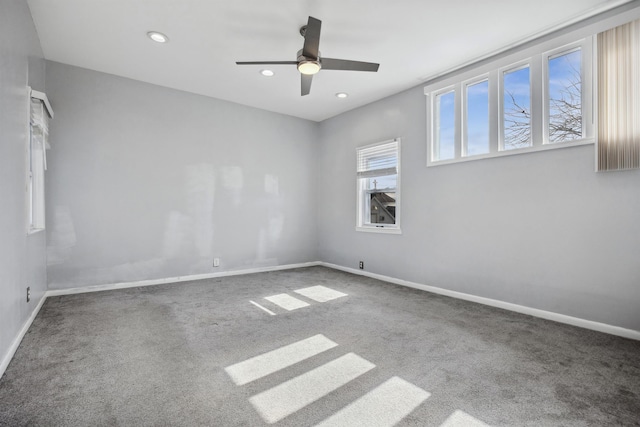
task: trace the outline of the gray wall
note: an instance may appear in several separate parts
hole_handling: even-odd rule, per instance
[[[26,195],[28,126],[27,119],[28,99],[26,89],[28,85],[37,90],[44,91],[44,61],[38,38],[26,1],[14,0],[3,0],[0,4],[0,364],[23,325],[35,308],[46,290],[45,247],[45,234],[42,232],[27,237]],[[26,287],[31,286],[33,299],[30,303],[26,303]]]
[[[318,217],[319,257],[324,261],[354,268],[363,260],[368,271],[393,277],[632,329],[640,331],[640,220],[640,170],[609,173],[594,173],[594,147],[590,145],[426,168],[425,97],[421,86],[320,123],[321,142],[318,195],[320,200],[333,200],[338,215]],[[355,179],[356,147],[401,136],[402,236],[356,232],[356,184]]]
[[[178,276],[320,260],[351,267],[364,260],[367,271],[633,329],[640,330],[640,268],[636,265],[640,246],[640,190],[640,171],[595,174],[592,145],[429,168],[425,167],[425,101],[421,86],[342,115],[319,124],[60,64],[48,63],[46,88],[55,108],[47,199],[49,285],[51,289]],[[27,56],[41,57],[25,2],[2,2],[2,128],[0,195],[9,207],[0,211],[1,296],[2,322],[0,349],[5,349],[30,311],[22,301],[25,281],[34,284],[37,298],[43,294],[42,234],[25,238],[23,223],[24,138],[17,115],[25,102],[16,91],[29,79],[36,88],[44,66],[37,60],[26,60]],[[356,146],[402,136],[402,235],[381,235],[355,232],[356,189],[354,171]],[[319,201],[332,204],[332,215],[316,215]],[[213,256],[222,258],[221,268],[210,267]]]
[[[317,260],[316,201],[315,186],[318,124],[308,121],[62,64],[47,62],[47,90],[55,109],[56,119],[52,125],[47,219],[49,288],[54,289],[200,274],[311,261]],[[221,257],[221,267],[212,268],[213,257]]]

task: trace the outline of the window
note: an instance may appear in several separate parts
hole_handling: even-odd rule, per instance
[[[489,92],[488,77],[481,80],[466,84],[465,103],[465,109],[463,119],[464,127],[464,137],[463,156],[471,156],[489,153]]]
[[[400,223],[399,219],[400,211],[400,139],[393,140],[358,148],[357,153],[357,190],[358,198],[356,230],[361,231],[392,233],[400,234]]]
[[[455,93],[452,89],[436,95],[436,121],[436,131],[434,153],[434,157],[440,160],[450,159],[454,158],[455,142]]]
[[[566,35],[558,38],[482,65],[426,87],[427,105],[427,167],[436,165],[592,143],[595,141],[592,108],[592,36],[573,42]]]
[[[29,138],[27,150],[28,156],[28,233],[31,234],[45,229],[45,206],[44,175],[47,167],[46,158],[46,150],[48,143],[48,116],[51,110],[47,106],[46,95],[40,92],[32,91],[29,89],[30,100],[29,121]]]
[[[547,139],[549,143],[557,143],[581,139],[583,135],[582,116],[582,95],[581,48],[547,57],[547,86],[548,94],[546,104],[548,121],[547,126]]]
[[[528,64],[502,73],[502,97],[503,101],[501,110],[502,120],[502,150],[510,150],[532,146],[531,125],[531,95],[530,66]]]

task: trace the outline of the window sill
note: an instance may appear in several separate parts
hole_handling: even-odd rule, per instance
[[[490,158],[504,157],[514,155],[533,153],[551,150],[567,148],[592,144],[595,144],[595,138],[586,138],[569,142],[555,143],[551,143],[529,147],[507,150],[503,150],[485,154],[445,160],[431,161],[427,161],[427,167],[431,167],[444,165],[485,159]]]
[[[27,232],[27,235],[31,235],[36,234],[45,230],[45,228],[29,228]]]
[[[400,228],[379,227],[371,226],[356,226],[355,229],[360,232],[376,233],[385,234],[402,234],[402,232]]]

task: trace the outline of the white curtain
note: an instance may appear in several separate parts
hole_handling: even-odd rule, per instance
[[[598,34],[598,122],[597,167],[598,171],[640,168],[640,19]]]

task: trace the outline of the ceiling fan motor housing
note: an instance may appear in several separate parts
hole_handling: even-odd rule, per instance
[[[311,75],[317,73],[321,68],[320,54],[318,51],[318,58],[316,59],[307,57],[302,54],[302,50],[299,50],[297,54],[297,60],[298,62],[297,67],[299,71],[303,74]]]

